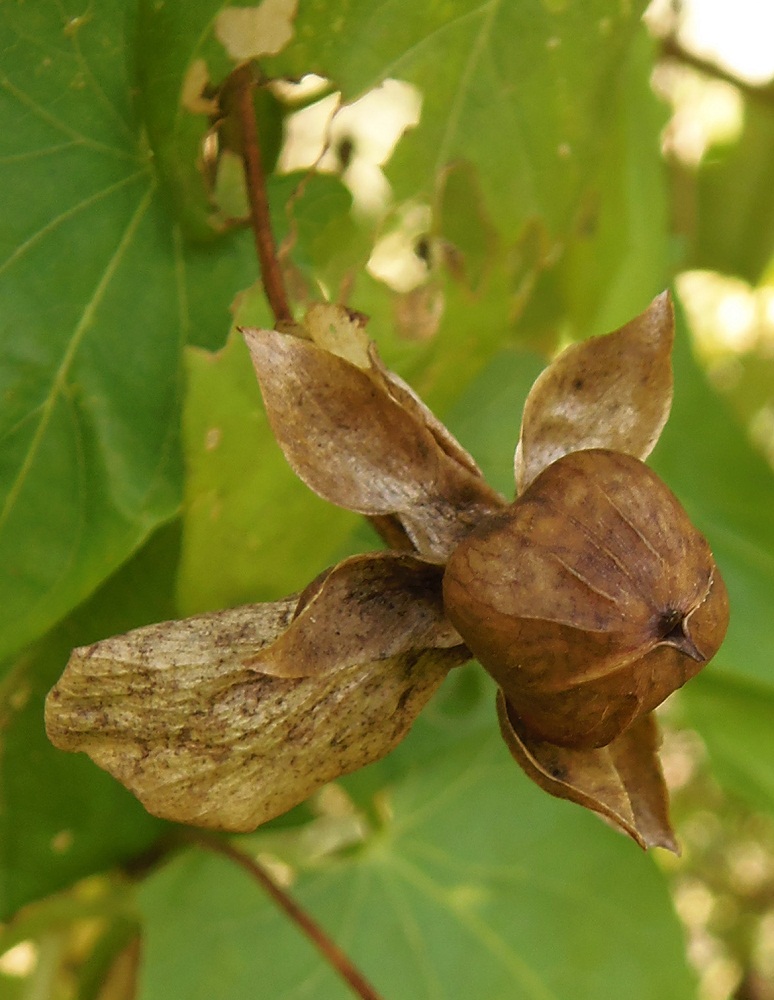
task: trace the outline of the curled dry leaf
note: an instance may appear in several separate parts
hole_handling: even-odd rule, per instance
[[[691,677],[717,652],[728,623],[728,596],[708,546],[668,487],[639,460],[617,452],[591,450],[568,454],[544,470],[510,509],[483,522],[451,555],[443,582],[447,613],[474,654],[498,682],[527,732],[537,739],[569,747],[605,747]]]
[[[286,630],[275,642],[243,660],[245,664],[272,676],[295,677],[319,676],[367,661],[373,661],[412,651],[432,648],[445,649],[462,645],[462,639],[446,617],[441,594],[442,568],[409,555],[378,553],[353,557],[341,563],[312,584],[302,595],[294,619]]]
[[[503,737],[512,755],[529,777],[549,794],[575,802],[600,814],[644,848],[658,846],[680,853],[668,817],[668,795],[658,757],[659,733],[653,715],[643,717],[605,748],[571,749],[538,740],[522,731],[518,717],[500,690],[497,701],[498,718]]]
[[[46,722],[49,738],[61,749],[84,752],[128,787],[151,813],[170,820],[223,830],[247,831],[293,807],[326,782],[382,757],[404,737],[415,718],[448,671],[466,658],[461,649],[411,650],[384,658],[350,664],[316,677],[286,678],[272,677],[244,664],[288,629],[299,602],[297,597],[272,604],[254,605],[142,628],[74,651],[64,674],[47,699]]]
[[[316,316],[312,328],[317,339],[336,345],[335,353],[306,339],[274,331],[244,330],[273,431],[295,473],[317,494],[339,506],[371,516],[396,514],[418,553],[442,561],[482,513],[502,504],[502,498],[487,485],[472,459],[397,377],[388,376],[372,351],[368,369],[362,367],[362,346],[345,348],[346,333],[321,337]],[[341,309],[342,323],[351,323],[351,315]],[[329,316],[321,326],[330,326],[333,317]],[[358,363],[346,359],[355,356]]]
[[[672,398],[671,352],[674,338],[674,317],[670,295],[665,291],[640,315],[615,332],[570,346],[557,357],[536,380],[526,401],[515,462],[517,492],[521,493],[545,467],[565,454],[586,449],[602,448],[623,452],[644,460],[653,449],[669,415]]]

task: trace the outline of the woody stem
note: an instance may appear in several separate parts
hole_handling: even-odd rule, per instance
[[[232,73],[232,85],[234,89],[234,115],[239,134],[242,159],[251,216],[251,221],[264,289],[276,322],[293,320],[288,302],[271,226],[270,214],[253,100],[254,77],[250,64],[245,64]]]

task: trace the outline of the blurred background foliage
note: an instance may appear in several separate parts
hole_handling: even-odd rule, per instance
[[[675,409],[653,462],[711,541],[732,595],[732,627],[717,661],[665,706],[665,764],[683,857],[645,856],[595,819],[528,786],[494,736],[491,686],[474,665],[455,672],[397,752],[238,843],[261,859],[350,953],[387,998],[483,998],[771,1000],[774,996],[774,137],[773,14],[766,3],[697,0],[525,0],[481,5],[465,0],[423,4],[263,0],[273,43],[248,42],[225,0],[45,1],[0,7],[0,176],[6,193],[0,237],[0,994],[13,1000],[340,997],[345,988],[243,873],[218,856],[183,846],[181,830],[150,817],[128,793],[84,758],[54,751],[43,731],[42,706],[72,647],[152,621],[283,596],[344,555],[379,544],[357,517],[324,504],[294,479],[272,439],[237,325],[271,323],[259,286],[239,165],[225,135],[213,132],[213,92],[239,59],[253,57],[270,84],[255,95],[273,216],[296,309],[319,297],[337,298],[366,313],[382,355],[450,425],[499,489],[511,493],[512,457],[524,396],[548,356],[571,340],[609,331],[641,311],[664,286],[674,286],[678,307]]]

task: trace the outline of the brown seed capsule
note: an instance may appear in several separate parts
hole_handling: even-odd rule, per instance
[[[698,671],[718,650],[729,622],[727,592],[708,546],[676,498],[655,473],[637,459],[621,453],[596,449],[570,453],[547,467],[512,506],[482,523],[453,552],[443,580],[446,612],[475,656],[497,681],[525,731],[542,740],[570,747],[605,747],[639,717],[650,711]]]

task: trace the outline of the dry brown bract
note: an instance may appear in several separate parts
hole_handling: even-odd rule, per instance
[[[474,654],[497,682],[499,727],[512,754],[528,776],[550,793],[599,812],[642,845],[676,848],[658,756],[658,730],[652,710],[715,655],[729,620],[726,590],[706,542],[667,487],[643,464],[666,422],[671,402],[672,309],[666,293],[622,330],[568,348],[539,377],[527,400],[516,458],[518,497],[510,504],[487,485],[473,460],[400,378],[385,369],[365,334],[364,318],[335,306],[314,306],[303,325],[279,331],[245,330],[273,430],[293,469],[320,497],[371,517],[396,551],[354,557],[329,570],[296,597],[144,628],[76,650],[47,703],[48,736],[63,749],[84,751],[132,790],[151,812],[169,819],[229,830],[248,830],[300,802],[321,784],[379,758],[399,742],[448,671]]]

